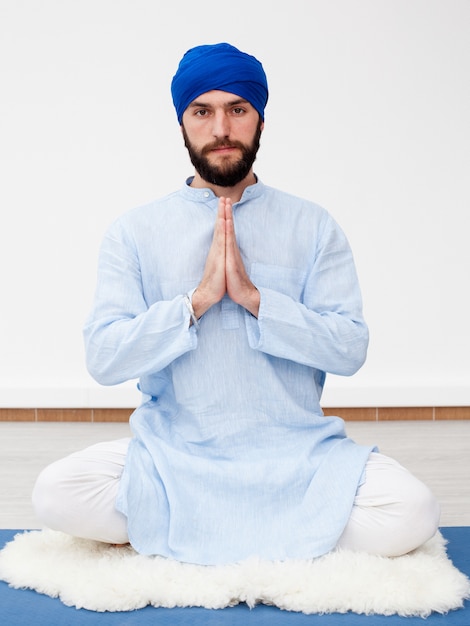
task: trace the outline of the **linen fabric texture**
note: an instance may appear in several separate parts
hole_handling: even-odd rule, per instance
[[[241,51],[226,42],[218,44],[198,46],[189,50],[183,57],[173,78],[171,86],[171,92],[179,123],[182,122],[183,113],[191,102],[202,94],[214,90],[220,90],[235,94],[249,101],[264,121],[264,111],[268,98],[268,88],[267,79],[261,63],[254,57]]]
[[[190,325],[190,314],[183,297],[199,285],[213,236],[218,200],[211,190],[189,187],[190,178],[182,189],[162,199],[124,214],[112,224],[101,246],[95,302],[84,330],[88,369],[97,381],[108,386],[136,378],[145,397],[130,419],[132,436],[115,506],[127,517],[129,540],[141,554],[157,554],[196,564],[218,564],[238,561],[251,556],[274,560],[315,557],[334,549],[348,521],[367,459],[374,447],[358,445],[346,436],[342,418],[324,415],[319,404],[326,373],[352,375],[365,361],[368,337],[352,253],[342,230],[322,207],[266,186],[260,181],[246,188],[240,201],[233,206],[235,231],[245,266],[261,297],[258,319],[226,296],[199,320],[199,330]]]

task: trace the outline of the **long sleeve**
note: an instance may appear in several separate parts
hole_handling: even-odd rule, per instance
[[[287,359],[327,372],[340,375],[353,375],[365,361],[368,343],[368,330],[362,315],[362,301],[351,250],[343,232],[332,219],[328,219],[319,242],[312,267],[305,277],[293,271],[288,282],[282,268],[255,268],[253,274],[261,295],[261,301],[258,320],[247,315],[248,336],[251,347],[271,355]],[[302,289],[298,301],[291,289],[295,281]],[[269,287],[277,282],[279,285],[290,284],[284,291]]]
[[[161,370],[180,355],[197,347],[197,338],[194,327],[190,327],[188,311],[182,294],[167,300],[161,300],[147,305],[142,281],[140,260],[131,240],[120,226],[116,223],[104,239],[100,252],[97,287],[93,309],[84,328],[87,367],[91,375],[101,384],[113,385]]]

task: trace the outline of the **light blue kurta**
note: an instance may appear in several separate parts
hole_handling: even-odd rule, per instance
[[[371,447],[359,446],[346,437],[340,417],[324,417],[319,402],[326,372],[350,376],[364,363],[369,335],[362,316],[361,298],[351,252],[344,234],[328,213],[316,205],[258,183],[247,188],[233,210],[236,235],[246,269],[261,295],[258,320],[226,297],[201,317],[199,330],[189,324],[190,318],[183,296],[198,286],[212,238],[218,200],[210,190],[184,187],[166,198],[126,213],[111,226],[101,248],[95,303],[84,330],[89,371],[101,384],[110,385],[137,378],[146,401],[130,417],[133,433],[116,506],[127,516],[130,542],[142,554],[159,554],[187,562],[207,564],[234,562],[253,555],[268,559],[310,558],[333,549],[347,522]]]

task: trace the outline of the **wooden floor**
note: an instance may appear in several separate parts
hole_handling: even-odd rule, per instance
[[[431,487],[440,502],[442,511],[441,526],[470,526],[470,420],[436,421],[347,422],[347,433],[359,443],[377,444],[382,452],[395,458]],[[123,437],[129,435],[129,426],[125,423],[0,422],[0,528],[39,528],[30,503],[30,495],[35,478],[41,469],[48,463],[69,453],[96,442]]]

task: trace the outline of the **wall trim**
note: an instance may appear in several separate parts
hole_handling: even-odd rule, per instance
[[[338,415],[346,421],[419,421],[470,420],[470,405],[460,407],[344,407],[340,408],[324,407],[324,415]],[[127,422],[134,408],[111,408],[0,408],[0,422],[122,422]]]

